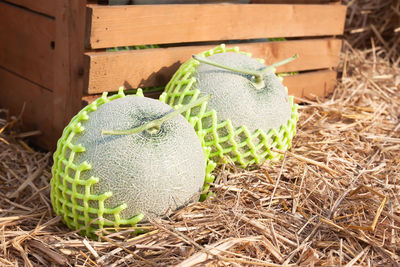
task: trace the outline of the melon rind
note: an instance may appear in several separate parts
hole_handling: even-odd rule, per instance
[[[122,219],[120,213],[127,208],[126,204],[122,204],[113,208],[106,208],[104,202],[112,196],[112,192],[108,192],[98,195],[92,194],[92,186],[100,181],[95,176],[88,179],[80,179],[81,172],[89,170],[92,166],[87,162],[83,162],[78,165],[74,164],[74,157],[79,153],[85,152],[85,147],[79,144],[72,144],[73,137],[84,131],[84,127],[80,123],[88,120],[91,112],[96,111],[98,107],[114,99],[126,97],[121,87],[118,93],[107,98],[106,91],[100,98],[83,108],[78,114],[73,117],[71,121],[64,130],[57,144],[57,149],[53,155],[54,164],[52,168],[51,191],[50,195],[53,208],[56,214],[62,216],[62,220],[70,229],[79,230],[82,235],[92,237],[96,237],[95,232],[107,227],[118,229],[122,226],[134,226],[145,217],[141,214],[128,219]],[[89,205],[89,203],[94,201],[98,202],[97,208]],[[139,89],[135,96],[143,96],[143,92]],[[79,187],[84,187],[84,193],[77,192]],[[73,170],[74,177],[69,176],[70,170]],[[110,217],[115,218],[111,221],[103,218]],[[77,203],[84,203],[82,205]],[[95,214],[95,216],[90,215]]]
[[[254,132],[250,132],[245,125],[235,128],[232,126],[232,122],[228,119],[220,121],[218,118],[218,113],[213,109],[207,107],[208,103],[204,103],[199,107],[195,107],[187,111],[184,116],[193,126],[201,141],[203,148],[209,149],[208,162],[209,166],[214,166],[218,163],[223,162],[231,162],[236,163],[243,167],[253,164],[259,164],[268,159],[274,161],[280,160],[283,156],[282,154],[272,150],[276,149],[284,151],[290,148],[292,140],[296,132],[296,126],[298,119],[298,105],[294,103],[293,96],[289,96],[291,111],[291,115],[288,121],[278,129],[273,128],[266,132],[262,129],[258,129]],[[164,92],[160,98],[161,101],[174,107],[174,106],[187,104],[199,98],[201,93],[196,86],[196,78],[194,74],[200,62],[191,58],[180,67],[167,85]],[[223,44],[204,52],[197,55],[204,58],[218,53],[231,52],[239,53],[251,56],[250,53],[239,51],[239,47],[227,48]],[[211,119],[211,126],[205,128],[205,124],[209,125]],[[262,62],[262,59],[256,59]]]

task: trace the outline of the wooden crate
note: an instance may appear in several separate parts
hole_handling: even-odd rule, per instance
[[[23,111],[23,122],[27,130],[39,129],[43,133],[34,140],[42,147],[54,149],[63,129],[74,114],[104,91],[115,91],[122,85],[128,88],[164,86],[181,64],[193,54],[214,47],[220,43],[239,46],[241,50],[251,52],[255,57],[264,58],[270,64],[298,53],[300,57],[295,61],[278,68],[278,72],[299,72],[284,79],[290,93],[300,97],[324,96],[333,90],[336,79],[336,73],[342,42],[337,36],[343,35],[346,7],[336,1],[322,0],[254,0],[249,4],[221,3],[158,5],[101,5],[94,1],[70,0],[8,0],[0,2],[0,51],[0,107],[9,109],[12,114],[18,115]],[[106,52],[106,48],[154,44],[163,46],[155,49]],[[266,38],[285,37],[285,41],[269,42]]]

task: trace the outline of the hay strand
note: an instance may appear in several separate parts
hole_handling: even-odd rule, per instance
[[[92,266],[275,266],[323,265],[336,266],[397,266],[400,261],[400,95],[400,71],[393,58],[400,50],[391,49],[393,45],[398,47],[398,35],[388,39],[387,33],[392,21],[385,19],[385,7],[399,15],[399,5],[390,1],[352,1],[348,21],[350,38],[366,39],[370,45],[362,50],[353,47],[354,39],[346,43],[339,70],[341,78],[333,94],[325,99],[302,99],[298,129],[291,150],[286,153],[285,160],[278,163],[267,162],[261,166],[251,166],[244,170],[228,164],[220,166],[215,173],[216,179],[212,187],[215,196],[202,203],[194,203],[176,212],[170,217],[140,225],[136,228],[121,229],[117,234],[106,228],[102,242],[85,239],[63,225],[60,218],[53,214],[49,197],[49,183],[51,176],[51,161],[49,153],[34,151],[27,139],[36,133],[18,130],[18,117],[12,119],[6,110],[0,110],[0,266],[48,266],[53,265]],[[371,21],[385,21],[384,25],[376,23],[371,27]],[[139,229],[146,231],[141,235],[133,234]],[[374,7],[378,7],[378,15],[370,10]]]

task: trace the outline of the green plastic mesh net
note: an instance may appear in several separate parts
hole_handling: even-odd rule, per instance
[[[106,192],[100,195],[92,194],[92,186],[100,181],[95,176],[88,179],[81,179],[81,173],[91,168],[91,164],[86,161],[76,166],[74,159],[78,153],[84,153],[86,148],[81,145],[72,143],[73,137],[85,130],[81,123],[89,119],[91,112],[96,111],[98,107],[114,99],[126,97],[121,87],[118,93],[107,98],[107,93],[103,93],[101,97],[84,108],[76,115],[72,119],[63,132],[61,137],[58,141],[56,150],[53,156],[54,162],[52,169],[52,178],[50,182],[51,188],[51,200],[53,208],[57,215],[61,215],[64,223],[70,228],[78,231],[83,235],[91,237],[95,237],[95,231],[101,229],[109,227],[117,229],[122,226],[135,226],[144,216],[140,214],[129,219],[121,219],[120,212],[127,208],[126,203],[113,208],[106,208],[104,202],[112,196],[112,192]],[[142,90],[138,90],[136,96],[143,96]],[[111,220],[104,219],[107,218],[114,218]]]
[[[267,133],[261,129],[251,132],[244,125],[238,128],[234,128],[230,119],[219,121],[217,112],[213,109],[208,108],[206,102],[189,110],[184,115],[195,129],[201,141],[204,148],[209,150],[209,154],[208,165],[210,170],[220,162],[231,162],[236,163],[244,167],[248,165],[261,163],[268,159],[275,161],[279,160],[283,155],[273,149],[284,151],[290,148],[292,140],[296,132],[296,124],[298,120],[298,105],[293,103],[293,96],[290,96],[291,116],[287,123],[283,125],[278,129],[271,128]],[[161,101],[172,106],[180,106],[194,101],[199,98],[201,93],[196,86],[196,78],[194,74],[196,68],[200,63],[196,60],[192,58],[183,63],[167,85],[165,91],[160,97]],[[202,57],[207,57],[217,53],[232,52],[240,53],[251,56],[251,54],[240,51],[238,47],[230,48],[226,48],[225,45],[221,45],[199,54]],[[212,175],[208,174],[209,180],[212,181]],[[264,60],[257,59],[261,62]]]

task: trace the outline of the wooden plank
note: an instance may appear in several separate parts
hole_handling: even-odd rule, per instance
[[[322,97],[326,96],[333,91],[335,87],[337,82],[336,78],[337,76],[337,72],[332,70],[322,70],[318,71],[314,71],[291,76],[284,77],[283,84],[288,87],[289,94],[293,95],[296,97],[312,99],[316,97]]]
[[[56,5],[56,1],[52,0],[33,0],[35,1],[29,0],[6,0],[6,2],[12,3],[39,13],[47,15],[53,17],[55,17]]]
[[[11,115],[18,116],[23,110],[22,117],[23,126],[25,131],[39,130],[43,133],[33,139],[41,146],[48,147],[54,144],[49,139],[54,129],[51,127],[52,121],[52,99],[53,93],[41,87],[0,67],[0,107],[8,109]]]
[[[333,92],[337,82],[336,80],[337,72],[332,70],[320,70],[318,71],[314,71],[291,76],[284,77],[283,84],[288,87],[288,91],[290,95],[294,95],[295,97],[313,99],[317,96],[318,97],[323,97]],[[84,96],[82,99],[82,105],[88,105],[102,95],[98,94],[96,95]],[[157,99],[162,92],[153,92],[148,94],[145,94],[145,96]],[[301,100],[297,99],[296,102],[301,102]]]
[[[53,88],[53,73],[54,51],[52,46],[55,36],[55,21],[51,18],[40,15],[0,1],[0,36],[3,37],[0,43],[0,66],[9,70],[49,89]]]
[[[74,115],[81,109],[81,100],[83,92],[84,76],[85,72],[84,67],[84,42],[85,26],[86,5],[86,1],[78,0],[57,0],[56,11],[56,35],[55,58],[54,66],[55,70],[54,89],[54,98],[53,103],[54,107],[53,122],[55,128],[53,140],[56,141],[61,134],[63,129]]]
[[[261,3],[288,4],[307,4],[326,3],[339,1],[341,0],[249,0],[251,1],[245,0],[233,0],[229,1],[225,0],[98,0],[98,4],[111,5],[118,5],[141,4],[186,4],[191,3],[189,4],[198,3],[214,3],[218,2],[225,3]]]
[[[218,2],[225,3],[249,3],[249,0],[98,0],[97,2],[98,4],[111,5],[125,5],[134,4],[138,5],[139,4],[143,5],[146,4],[146,5],[151,4],[189,4],[198,3],[202,4],[207,3],[214,3]]]
[[[327,3],[338,2],[342,0],[251,0],[250,3],[269,4],[320,4]]]
[[[83,107],[91,103],[103,95],[101,94],[97,94],[95,95],[87,95],[82,97],[82,103]],[[144,92],[144,96],[147,97],[155,99],[158,99],[162,92],[163,91],[156,91],[152,92]]]
[[[127,5],[131,4],[131,0],[98,0],[98,4],[107,5]]]
[[[338,5],[308,5],[224,4],[180,4],[175,5],[149,5],[111,6],[89,5],[87,45],[92,48],[101,48],[132,45],[190,42],[217,40],[247,39],[260,38],[312,36],[321,36],[338,35],[343,34],[346,10],[346,6]]]
[[[114,91],[122,85],[128,89],[141,87],[162,86],[166,84],[180,65],[191,57],[190,56],[215,47],[207,44],[207,46],[198,46],[176,47],[155,49],[112,52],[86,53],[87,68],[89,73],[86,93],[91,94],[100,93],[106,91]],[[299,58],[288,64],[282,66],[278,68],[278,72],[285,72],[311,70],[328,68],[337,66],[339,62],[339,55],[341,47],[341,40],[330,38],[324,39],[290,41],[253,43],[245,43],[237,44],[242,51],[251,52],[254,57],[265,59],[267,66],[271,64],[292,56],[298,52]],[[227,47],[231,47],[235,45],[227,45]]]

